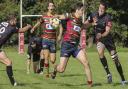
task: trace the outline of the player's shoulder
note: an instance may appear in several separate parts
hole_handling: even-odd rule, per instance
[[[109,13],[105,13],[105,18],[110,20],[111,18],[112,20],[112,15]]]
[[[0,23],[0,25],[5,26],[3,27],[8,27],[9,25],[9,23],[5,21],[4,21]]]
[[[42,15],[42,17],[48,16],[47,15],[47,13],[45,11]]]
[[[98,12],[96,11],[94,13],[93,11],[90,15],[92,16],[90,17],[94,17],[98,15]]]

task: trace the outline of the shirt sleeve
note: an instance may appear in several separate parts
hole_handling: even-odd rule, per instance
[[[107,15],[106,18],[106,26],[112,27],[112,19],[111,15]]]
[[[13,33],[18,33],[20,28],[16,27],[13,28]]]
[[[91,23],[93,22],[93,14],[90,14],[87,18],[88,22]]]
[[[71,13],[64,13],[64,15],[66,19],[66,20],[70,18],[71,17]]]

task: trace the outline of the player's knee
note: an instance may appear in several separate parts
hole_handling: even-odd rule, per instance
[[[6,65],[9,66],[11,66],[12,65],[12,61],[9,59],[7,59]]]
[[[104,53],[102,52],[98,52],[100,58],[103,58],[104,57]]]
[[[55,63],[55,59],[51,60],[51,63],[54,64]]]
[[[111,55],[111,59],[112,57],[113,61],[116,61],[117,63],[118,59],[118,55],[117,52],[112,52]]]
[[[65,70],[65,68],[61,67],[60,66],[58,72],[63,73]]]
[[[55,61],[51,61],[52,64],[55,64]]]

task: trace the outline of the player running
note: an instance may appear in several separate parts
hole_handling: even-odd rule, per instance
[[[13,86],[16,86],[17,84],[14,78],[13,74],[12,65],[12,61],[10,59],[2,49],[1,51],[2,46],[6,44],[4,43],[8,40],[9,40],[10,37],[15,33],[20,32],[24,32],[28,30],[30,27],[31,29],[31,25],[27,25],[26,27],[18,29],[16,26],[17,20],[15,16],[14,15],[10,15],[8,18],[8,21],[4,22],[1,22],[0,25],[0,62],[1,62],[6,65],[6,70],[8,77],[10,81]]]
[[[87,59],[87,55],[85,53],[79,46],[80,37],[82,29],[82,18],[81,18],[83,14],[84,9],[84,5],[81,3],[75,3],[77,4],[73,5],[72,9],[72,13],[67,13],[63,15],[58,15],[58,18],[61,19],[66,19],[67,21],[67,23],[66,32],[64,33],[63,40],[61,47],[60,63],[56,66],[55,67],[54,71],[51,75],[52,78],[54,79],[56,77],[56,73],[58,72],[63,73],[65,70],[69,59],[71,55],[79,60],[80,62],[84,67],[84,68],[87,78],[88,85],[91,87],[92,85],[92,76],[88,60]]]
[[[33,32],[35,28],[36,29],[39,25],[42,25],[43,29],[42,28],[43,33],[41,37],[42,37],[42,45],[43,51],[45,62],[44,61],[44,66],[46,77],[49,77],[49,57],[52,64],[52,66],[53,66],[56,60],[56,34],[57,36],[56,32],[57,34],[56,27],[55,29],[51,22],[55,15],[55,7],[53,2],[49,2],[48,5],[47,10],[48,10],[44,15],[43,13],[42,17],[32,29]],[[57,40],[60,40],[61,34],[62,36],[61,29],[60,32],[58,36]],[[60,28],[62,29],[62,27],[60,24]]]
[[[100,2],[99,9],[98,11],[93,13],[88,17],[87,21],[85,21],[86,26],[87,25],[90,23],[92,23],[94,26],[95,39],[96,41],[97,49],[100,59],[101,62],[107,74],[108,83],[112,83],[112,74],[110,73],[106,58],[104,54],[105,47],[108,50],[111,56],[111,57],[115,63],[118,73],[119,72],[122,82],[121,82],[123,86],[126,83],[123,73],[122,67],[120,63],[116,49],[116,47],[114,43],[114,41],[110,32],[111,32],[112,25],[112,21],[111,17],[107,12],[106,14],[107,6],[105,2]]]

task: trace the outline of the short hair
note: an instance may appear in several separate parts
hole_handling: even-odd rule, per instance
[[[107,3],[105,1],[101,0],[100,3],[101,4],[106,8],[108,7]]]
[[[48,1],[50,2],[47,2],[47,8],[51,2],[52,3],[55,5],[56,4],[52,1]]]
[[[78,3],[76,3],[71,6],[71,12],[75,12],[78,8],[78,10],[82,8],[83,6],[84,8],[84,4],[80,2]]]
[[[13,20],[16,19],[16,15],[14,14],[9,14],[7,17],[7,21]]]

